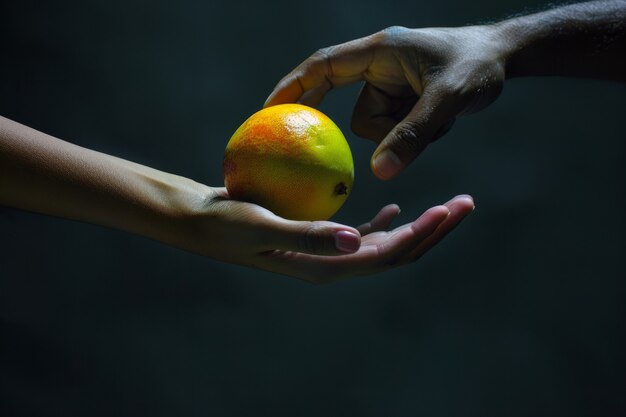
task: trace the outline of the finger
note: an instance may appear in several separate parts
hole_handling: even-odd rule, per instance
[[[226,187],[213,187],[212,190],[215,194],[216,197],[225,198],[223,199],[229,198],[229,195],[227,190]]]
[[[384,206],[371,221],[363,224],[357,227],[357,230],[360,232],[361,236],[367,235],[367,234],[379,231],[383,231],[387,229],[400,212],[399,206],[395,204]]]
[[[379,144],[385,137],[397,124],[401,120],[406,116],[416,102],[417,98],[412,90],[409,86],[407,92],[402,94],[407,96],[399,98],[389,95],[388,93],[368,82],[363,85],[353,111],[351,126],[352,131],[359,136],[369,139]]]
[[[385,265],[390,266],[399,265],[408,262],[407,255],[413,251],[423,240],[427,238],[446,220],[450,213],[448,208],[444,205],[432,207],[422,214],[419,218],[409,225],[397,229],[391,234],[392,238],[383,244],[379,246],[378,251],[385,260]]]
[[[339,255],[359,251],[361,236],[358,230],[352,227],[328,221],[293,221],[278,216],[262,206],[247,202],[231,200],[225,187],[212,188],[215,197],[212,201],[212,211],[224,215],[229,226],[229,232],[220,239],[231,240],[233,245],[242,242],[242,249],[250,249],[257,254],[277,250],[298,252],[315,255]]]
[[[357,229],[336,223],[324,221],[318,221],[312,222],[287,220],[276,216],[269,222],[262,223],[262,247],[264,251],[271,250],[277,250],[290,251],[318,255],[338,255],[355,252],[360,248],[361,235]]]
[[[389,179],[395,176],[420,154],[430,142],[442,125],[453,116],[447,108],[443,99],[438,93],[436,89],[426,89],[413,108],[405,118],[393,128],[380,144],[374,153],[371,162],[372,170],[376,176],[382,179]]]
[[[320,283],[331,282],[346,276],[361,275],[377,272],[400,264],[399,260],[407,258],[406,254],[436,230],[438,225],[444,221],[450,213],[446,206],[436,206],[426,211],[414,222],[396,229],[382,244],[362,246],[358,252],[343,256],[325,257],[292,252],[274,251],[267,253],[260,267],[276,272],[301,278],[310,282]]]
[[[474,202],[472,197],[467,195],[460,195],[445,203],[445,206],[449,208],[450,214],[447,219],[438,226],[436,230],[416,247],[410,254],[410,261],[415,261],[439,242],[450,232],[468,215],[473,211],[475,207]]]
[[[297,101],[297,103],[309,106],[310,107],[317,107],[321,102],[326,93],[332,89],[328,84],[324,84],[324,85],[314,88],[303,93]]]
[[[373,41],[370,36],[322,49],[313,54],[282,79],[276,86],[265,102],[264,107],[285,103],[297,102],[305,92],[316,89],[314,97],[317,102],[321,101],[324,95],[333,88],[343,86],[361,80],[371,61],[373,52],[369,47]]]

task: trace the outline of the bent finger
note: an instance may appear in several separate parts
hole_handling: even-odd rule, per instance
[[[382,141],[372,156],[371,163],[372,170],[376,176],[382,179],[389,179],[395,176],[414,160],[426,147],[443,124],[453,116],[446,107],[444,98],[439,95],[436,90],[427,88],[407,116],[399,123],[393,129]]]
[[[316,283],[328,283],[349,276],[364,275],[382,271],[409,261],[406,255],[422,241],[432,234],[436,229],[449,215],[449,210],[444,206],[437,206],[428,210],[412,223],[402,226],[391,232],[385,242],[373,245],[362,245],[358,252],[341,256],[317,256],[294,252],[272,251],[265,254],[260,267],[276,272],[300,278],[306,281]]]
[[[262,246],[264,251],[282,250],[317,255],[342,255],[359,251],[361,236],[357,229],[336,223],[325,221],[294,221],[276,217],[270,222],[266,222],[262,227]]]
[[[397,266],[409,262],[407,255],[420,245],[422,241],[428,238],[449,216],[449,209],[444,205],[433,207],[424,212],[419,218],[409,225],[406,225],[395,230],[391,234],[391,238],[382,244],[378,245],[378,250],[386,266]]]
[[[449,208],[450,214],[447,219],[438,226],[436,230],[415,248],[410,254],[408,259],[412,262],[418,259],[438,243],[449,233],[460,224],[462,220],[474,210],[475,206],[472,197],[467,195],[460,195],[445,203],[445,206]]]
[[[361,80],[371,61],[373,52],[369,47],[372,41],[370,36],[337,45],[321,49],[309,57],[283,78],[278,83],[265,102],[264,107],[268,107],[279,104],[296,102],[308,91],[316,89],[315,99],[319,102],[327,92],[334,88],[346,85]]]
[[[379,88],[368,82],[363,85],[356,102],[353,111],[351,123],[351,129],[356,135],[373,141],[378,144],[386,137],[389,133],[408,113],[417,101],[417,97],[409,86],[407,91],[402,93],[402,97],[396,97],[389,94],[383,89]]]
[[[399,206],[395,204],[391,204],[382,208],[371,221],[363,224],[357,227],[357,230],[360,232],[361,236],[367,235],[367,234],[379,231],[383,231],[387,229],[400,212]]]

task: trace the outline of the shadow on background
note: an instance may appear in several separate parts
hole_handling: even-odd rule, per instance
[[[334,220],[356,225],[370,218],[383,205],[394,201],[402,206],[401,223],[461,192],[476,198],[477,209],[454,233],[419,262],[384,274],[317,287],[284,277],[215,262],[129,234],[0,207],[0,414],[4,416],[145,415],[437,416],[626,415],[624,240],[624,85],[585,80],[544,78],[511,80],[498,102],[479,114],[461,119],[447,136],[430,147],[401,177],[390,182],[377,181],[368,169],[373,145],[349,133],[349,120],[358,85],[331,93],[321,107],[345,131],[355,155],[356,181],[353,194]],[[0,5],[2,58],[0,69],[0,111],[2,115],[74,143],[220,187],[223,148],[236,127],[261,105],[277,81],[316,49],[360,37],[390,26],[456,26],[499,18],[536,7],[541,3],[449,0],[436,2],[399,1],[231,3],[213,6],[207,2],[15,2]]]

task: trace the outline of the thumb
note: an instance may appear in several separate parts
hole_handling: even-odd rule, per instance
[[[356,252],[360,248],[361,238],[360,233],[354,228],[327,221],[294,221],[281,219],[280,224],[275,224],[265,233],[266,239],[265,243],[269,251],[275,249],[320,255],[339,255]]]
[[[373,155],[371,161],[371,169],[379,179],[390,179],[394,177],[415,159],[433,139],[444,123],[453,118],[454,114],[444,109],[442,98],[440,94],[435,93],[435,89],[425,89],[422,95],[404,119],[395,126],[380,143]]]

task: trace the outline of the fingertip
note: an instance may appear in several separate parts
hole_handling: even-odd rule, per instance
[[[457,199],[465,199],[469,200],[473,202],[474,200],[473,196],[472,196],[468,194],[460,194],[455,197]]]
[[[279,96],[281,92],[281,89],[279,88],[280,84],[278,84],[270,94],[265,101],[263,105],[263,108],[265,108],[280,104],[282,104],[286,101],[281,101],[279,100]]]
[[[271,106],[273,105],[272,103],[274,92],[272,91],[268,97],[266,99],[262,106],[262,108],[266,108]]]
[[[449,207],[459,207],[473,211],[475,208],[475,202],[472,196],[467,194],[462,194],[456,196],[444,204]]]
[[[396,216],[400,214],[401,210],[398,204],[393,203],[383,207],[383,210],[388,210],[386,211],[394,212]]]
[[[400,207],[396,204],[390,204],[383,207],[376,216],[374,220],[380,220],[385,224],[384,228],[386,229],[400,213]]]
[[[404,165],[398,156],[390,149],[385,149],[374,155],[371,161],[371,168],[373,172],[379,179],[386,180],[392,179],[394,177],[403,169]]]
[[[301,86],[297,81],[294,81],[294,78],[290,73],[280,81],[276,85],[268,97],[263,105],[263,108],[269,107],[280,104],[295,102],[303,93]]]
[[[356,252],[360,248],[361,240],[360,234],[344,230],[342,230],[335,233],[335,246],[338,251],[346,253],[352,253]]]

